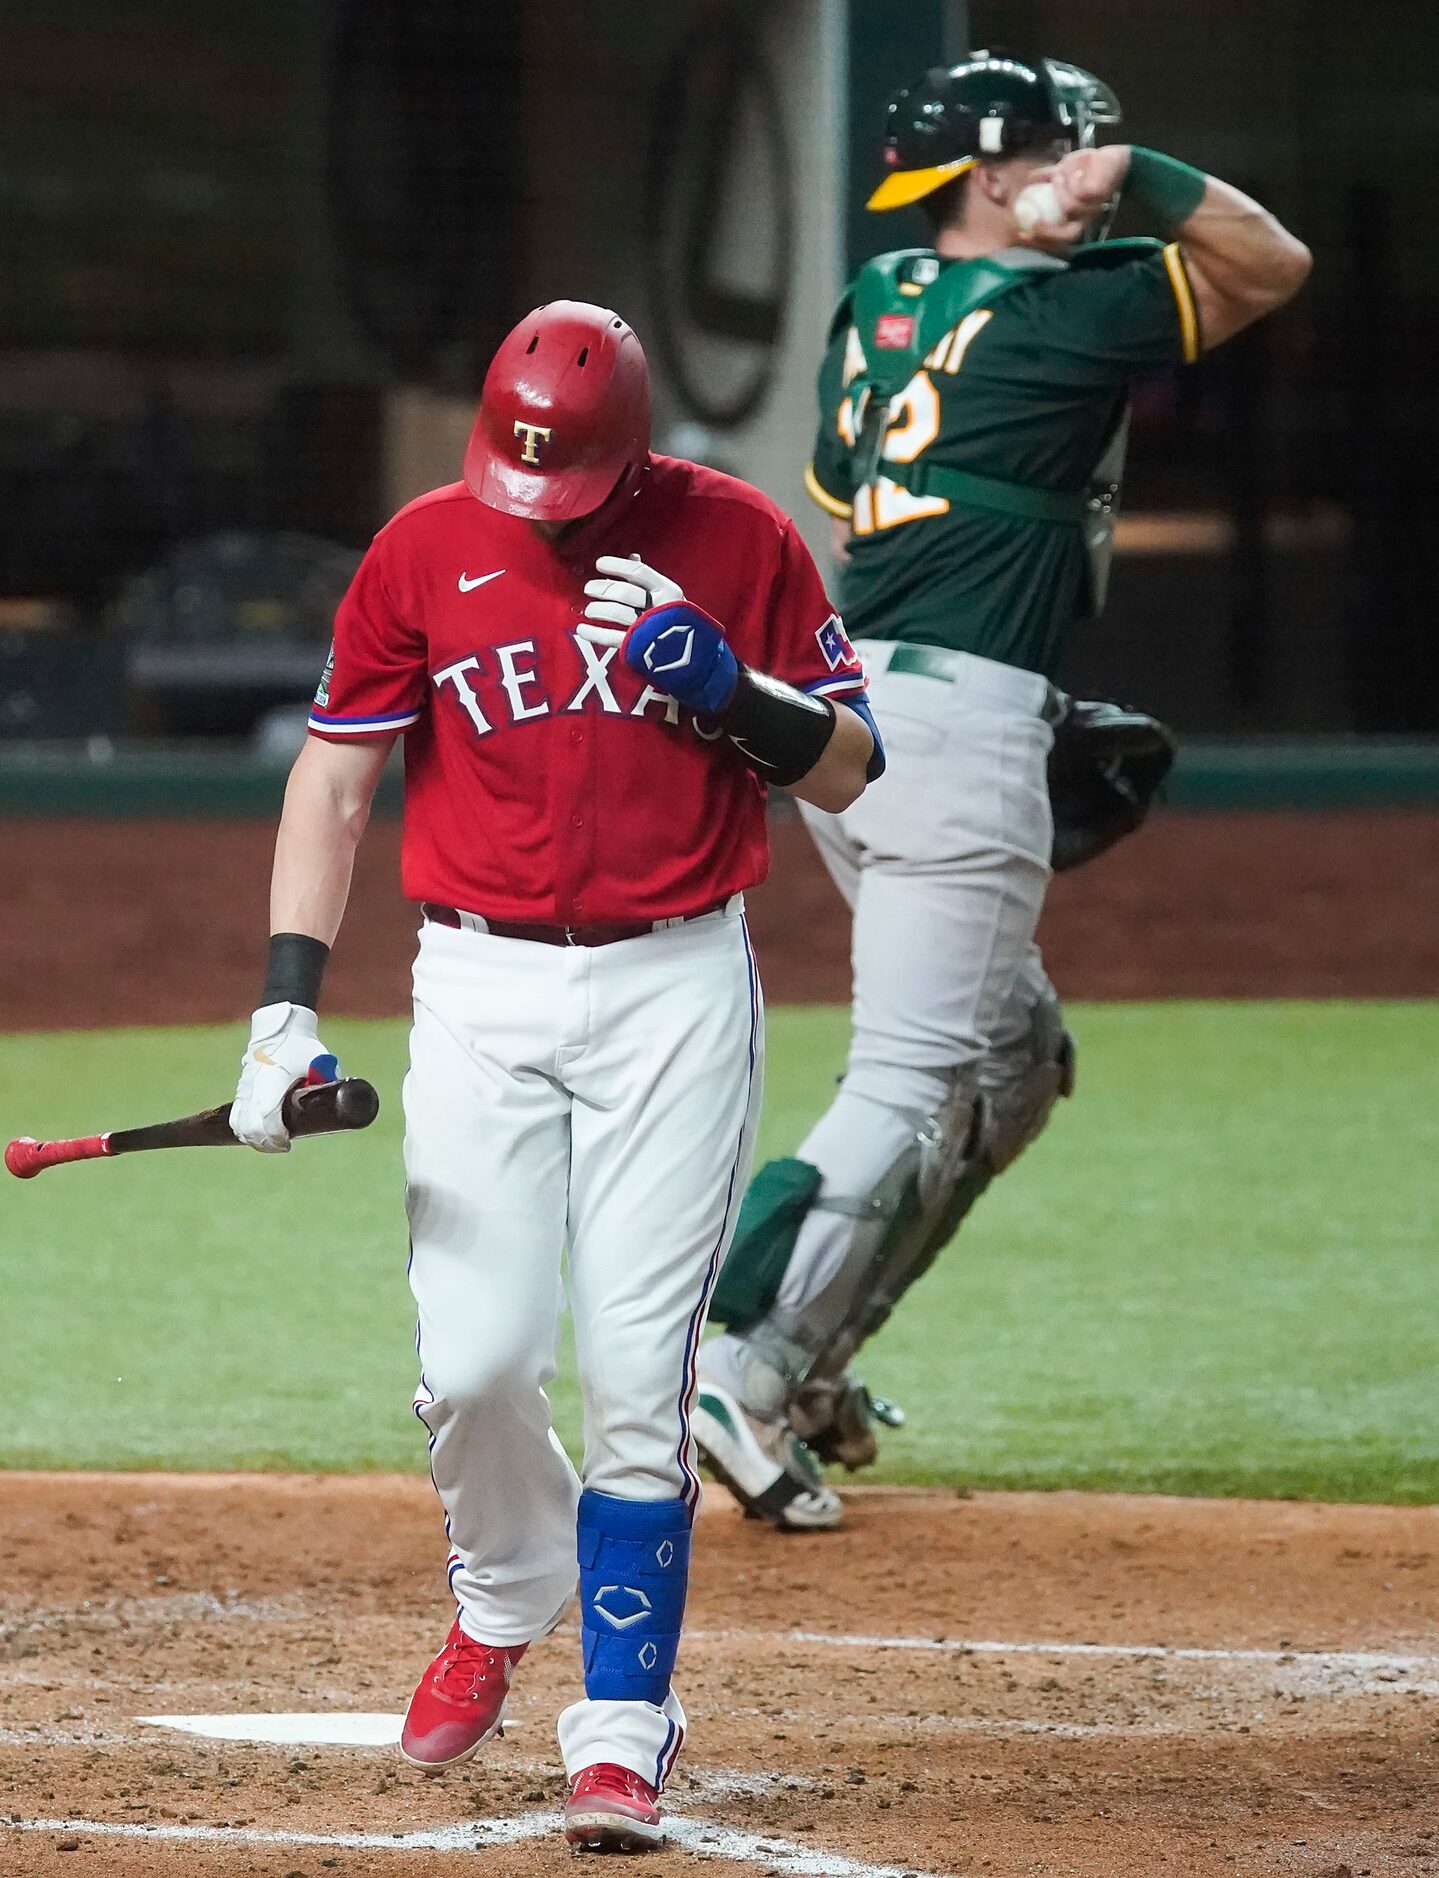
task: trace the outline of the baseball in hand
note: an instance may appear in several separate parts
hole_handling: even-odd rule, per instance
[[[1027,184],[1014,200],[1014,215],[1021,233],[1030,234],[1042,225],[1059,226],[1068,219],[1052,182],[1042,181]]]

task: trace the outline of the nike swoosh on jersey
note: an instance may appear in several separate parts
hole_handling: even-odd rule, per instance
[[[506,570],[501,569],[485,575],[471,579],[462,572],[458,579],[459,590],[463,593],[467,593],[501,576]]]

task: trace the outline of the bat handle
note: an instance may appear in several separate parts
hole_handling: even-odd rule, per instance
[[[109,1134],[99,1134],[93,1136],[54,1141],[39,1141],[29,1137],[18,1138],[9,1143],[4,1153],[4,1164],[11,1174],[22,1179],[32,1178],[48,1168],[67,1163],[103,1157],[109,1154]]]

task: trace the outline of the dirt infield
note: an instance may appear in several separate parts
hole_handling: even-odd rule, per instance
[[[786,1539],[741,1520],[718,1494],[702,1521],[681,1681],[691,1719],[691,1743],[668,1800],[678,1844],[643,1861],[644,1872],[878,1874],[1069,1874],[1076,1878],[1289,1874],[1328,1878],[1439,1871],[1439,1818],[1432,1803],[1439,1662],[1439,1511],[1058,1495],[976,1496],[876,1489],[852,1495],[846,1532]],[[410,1478],[0,1475],[0,1770],[0,1865],[7,1877],[98,1872],[133,1878],[323,1877],[432,1878],[449,1871],[521,1878],[573,1868],[552,1826],[561,1786],[551,1724],[578,1681],[573,1624],[534,1650],[516,1680],[509,1734],[468,1771],[428,1782],[385,1747],[242,1745],[144,1725],[141,1716],[397,1712],[446,1624],[441,1526],[428,1484]]]
[[[1055,882],[1041,934],[1057,984],[1072,998],[1439,996],[1439,923],[1433,918],[1433,882],[1439,875],[1439,814],[1394,812],[1369,814],[1163,816],[1109,855]],[[262,942],[272,829],[245,821],[119,821],[54,819],[0,821],[6,880],[0,912],[0,1030],[234,1020],[252,1005]],[[775,865],[770,882],[751,896],[752,921],[768,995],[774,1001],[838,1001],[849,995],[845,912],[793,816],[774,819]],[[351,909],[326,987],[330,1010],[377,1017],[404,1012],[416,914],[399,898],[396,823],[375,824],[360,854]]]

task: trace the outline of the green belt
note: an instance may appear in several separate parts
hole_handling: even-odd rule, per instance
[[[910,642],[897,642],[885,669],[890,672],[924,676],[942,682],[956,683],[968,660],[975,656],[952,649]],[[1050,683],[1044,705],[1039,714],[1047,723],[1057,723],[1064,713],[1065,696]]]
[[[1031,520],[1053,523],[1082,524],[1090,514],[1090,492],[1054,490],[996,479],[921,459],[913,464],[884,461],[878,466],[880,474],[900,484],[916,496],[934,495],[974,507]]]
[[[944,682],[954,682],[962,671],[965,655],[953,650],[922,644],[903,642],[897,644],[886,668],[890,671],[924,676]]]

